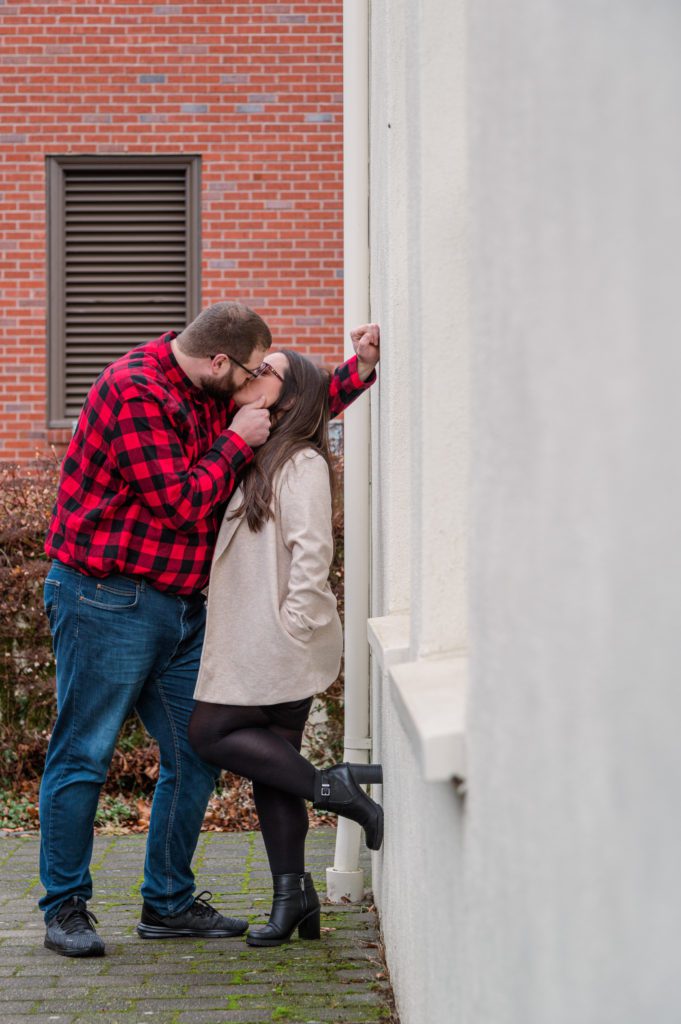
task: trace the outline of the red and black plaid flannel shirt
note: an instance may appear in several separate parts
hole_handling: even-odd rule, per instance
[[[254,457],[251,448],[228,426],[237,410],[233,402],[220,402],[192,384],[173,356],[170,342],[177,335],[170,331],[158,339],[139,346],[113,363],[102,373],[90,391],[62,466],[57,499],[45,546],[47,555],[91,576],[102,577],[117,573],[143,577],[159,590],[190,595],[206,586],[221,515],[242,471]],[[329,401],[332,415],[337,415],[374,381],[374,374],[364,383],[357,373],[357,361],[355,356],[336,370],[330,382]]]

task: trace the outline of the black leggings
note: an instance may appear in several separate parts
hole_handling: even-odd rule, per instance
[[[304,726],[312,703],[310,699],[263,707],[223,705],[197,701],[189,725],[189,740],[196,753],[207,762],[252,780],[254,799],[272,874],[294,873],[302,874],[305,869],[304,845],[308,829],[308,818],[305,800],[313,800],[316,768],[300,754]]]

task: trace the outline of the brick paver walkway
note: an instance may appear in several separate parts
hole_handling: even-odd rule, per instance
[[[5,1024],[212,1024],[273,1022],[362,1024],[389,1018],[387,983],[379,977],[376,918],[368,899],[362,906],[323,906],[321,942],[294,941],[273,949],[250,949],[242,939],[144,941],[135,932],[141,905],[139,893],[145,839],[143,835],[97,835],[92,865],[96,892],[89,907],[99,919],[98,930],[108,946],[105,958],[77,960],[59,956],[43,948],[44,928],[36,903],[41,890],[37,876],[38,841],[36,836],[0,835],[0,1021]],[[270,880],[260,833],[225,834],[203,833],[194,862],[199,886],[213,891],[215,903],[223,912],[261,922],[266,918],[270,903]],[[326,827],[311,831],[308,842],[308,864],[321,895],[325,887],[325,868],[332,863],[335,831]],[[368,879],[368,858],[365,850],[362,862]]]

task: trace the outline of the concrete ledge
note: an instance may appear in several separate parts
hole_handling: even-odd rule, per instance
[[[406,614],[372,618],[368,620],[368,640],[372,651],[382,671],[386,672],[394,665],[404,661],[410,656],[410,616]]]
[[[460,656],[445,659],[423,660],[393,665],[389,670],[391,696],[400,716],[403,725],[417,753],[425,781],[447,781],[453,778],[466,779],[465,734],[465,714],[468,679],[468,657]]]

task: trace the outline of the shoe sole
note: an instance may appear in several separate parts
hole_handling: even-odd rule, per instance
[[[285,944],[291,941],[291,937],[269,940],[255,940],[247,937],[246,940],[247,945],[254,947],[274,947]]]
[[[308,920],[317,918],[317,923],[319,919],[319,906],[310,912],[300,921],[296,924],[288,935],[270,939],[261,937],[254,933],[249,933],[246,937],[246,943],[251,946],[258,947],[275,947],[290,942],[293,935],[298,928],[299,938],[303,941],[316,941],[320,940],[321,936],[318,926],[315,929],[314,934],[309,934],[309,927],[306,927]]]
[[[136,930],[139,936],[143,939],[197,938],[229,938],[242,936],[246,932],[248,925],[239,930],[228,931],[221,929],[199,931],[191,929],[171,929],[161,926],[146,925],[139,923]]]
[[[105,947],[87,950],[67,950],[45,939],[44,947],[60,955],[72,958],[99,957],[105,955]]]
[[[285,944],[291,941],[293,932],[289,937],[285,938],[269,940],[260,940],[247,937],[246,940],[247,945],[254,947],[273,947]],[[301,936],[300,940],[304,942],[316,941],[320,941],[320,936],[306,938]]]

